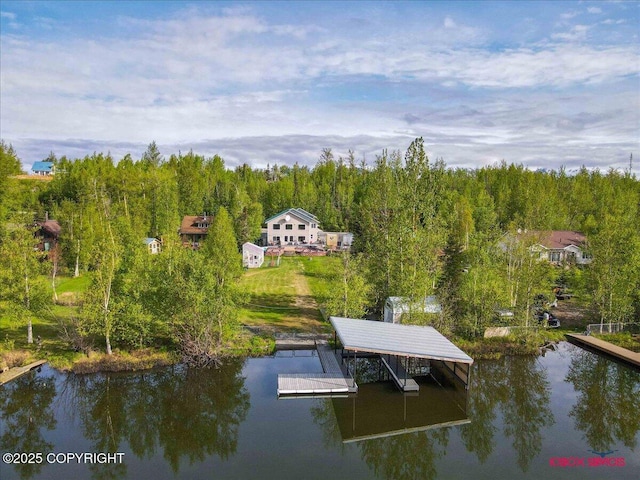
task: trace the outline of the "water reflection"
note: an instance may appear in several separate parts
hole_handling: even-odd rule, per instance
[[[577,394],[577,400],[570,413],[575,420],[576,429],[582,431],[587,442],[594,452],[608,452],[619,442],[632,449],[636,447],[637,441],[636,436],[640,429],[640,374],[630,368],[613,362],[605,358],[583,350],[576,350],[572,356],[566,381],[571,382]]]
[[[3,433],[0,437],[0,452],[46,452],[52,450],[53,444],[45,440],[42,430],[53,430],[57,423],[51,407],[52,402],[56,395],[55,384],[52,377],[38,375],[33,371],[0,388],[0,415],[3,425]],[[27,479],[41,472],[43,463],[25,463],[13,465],[20,478]]]
[[[357,398],[331,399],[278,400],[275,393],[278,372],[321,369],[317,358],[267,358],[233,361],[214,370],[190,370],[178,366],[156,371],[131,374],[75,376],[43,369],[44,373],[27,375],[0,388],[0,449],[4,452],[126,452],[124,465],[0,465],[0,478],[7,480],[21,478],[167,478],[332,478],[371,479],[494,478],[499,471],[502,478],[610,479],[637,478],[640,435],[640,373],[569,345],[542,358],[524,357],[475,362],[470,387],[464,402],[450,384],[442,391],[433,382],[422,382],[419,397],[404,397],[390,381],[362,384]],[[594,456],[589,450],[605,452],[613,449],[628,465],[619,469],[554,469],[549,466],[550,456]],[[359,372],[369,372],[359,365]]]
[[[497,432],[496,408],[502,413],[503,436],[510,438],[517,457],[517,463],[522,472],[527,472],[533,459],[540,453],[542,446],[542,430],[554,424],[555,420],[550,406],[551,388],[546,369],[542,367],[536,357],[508,357],[498,362],[488,361],[481,361],[474,365],[469,397],[469,416],[472,420],[471,424],[461,427],[461,435],[467,449],[475,454],[482,464],[490,456],[495,445],[494,439]]]
[[[245,420],[250,404],[242,375],[243,361],[233,360],[218,368],[195,370],[180,366],[144,374],[67,376],[67,390],[74,393],[71,400],[73,413],[80,421],[83,436],[90,441],[93,451],[106,452],[119,452],[126,444],[138,458],[152,458],[159,450],[177,475],[182,461],[191,465],[213,455],[226,459],[234,454],[237,447],[239,425]],[[117,478],[126,475],[126,464],[119,464],[120,468],[98,469],[94,473],[94,478]]]

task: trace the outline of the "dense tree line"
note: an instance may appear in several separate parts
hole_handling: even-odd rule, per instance
[[[302,207],[318,216],[324,231],[353,231],[356,244],[353,259],[344,259],[339,297],[332,308],[341,313],[379,308],[387,296],[405,296],[415,300],[437,293],[444,304],[444,316],[433,321],[444,331],[474,337],[492,322],[496,307],[511,307],[522,325],[529,324],[534,296],[549,291],[554,282],[568,282],[588,294],[601,322],[630,320],[640,314],[640,182],[627,171],[531,171],[520,165],[503,163],[473,170],[447,168],[442,160],[430,161],[421,138],[412,142],[405,153],[384,151],[370,164],[351,153],[337,159],[329,148],[322,151],[314,167],[270,165],[262,170],[246,164],[230,170],[219,156],[207,158],[191,151],[164,157],[153,142],[139,160],[128,155],[118,160],[99,152],[80,159],[50,156],[57,166],[54,180],[37,185],[10,177],[20,171],[20,161],[11,146],[1,143],[0,186],[0,240],[4,249],[2,275],[20,275],[15,268],[19,242],[16,225],[30,223],[18,219],[19,214],[41,217],[47,212],[62,224],[60,264],[69,274],[91,273],[92,284],[83,307],[82,330],[103,337],[108,352],[112,340],[118,344],[147,345],[163,331],[193,347],[205,343],[207,355],[219,351],[230,336],[234,307],[240,299],[233,285],[240,274],[238,245],[259,239],[263,219],[289,207]],[[587,268],[562,269],[532,259],[527,243],[505,248],[505,238],[517,231],[576,230],[586,234],[593,263]],[[178,248],[176,233],[182,217],[205,212],[214,215],[216,232],[198,253]],[[144,254],[142,238],[151,236],[163,239],[166,253],[153,259]],[[3,292],[3,296],[26,307],[24,294]],[[409,321],[428,321],[417,311],[409,313]],[[196,322],[206,311],[207,325]]]

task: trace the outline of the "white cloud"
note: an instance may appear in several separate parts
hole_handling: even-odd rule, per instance
[[[2,18],[6,18],[10,20],[16,20],[17,17],[15,13],[6,11],[0,11],[0,17]]]
[[[602,9],[598,7],[588,7],[587,9],[588,13],[593,14],[598,14],[602,13]]]
[[[571,27],[571,28],[568,32],[556,33],[552,34],[551,38],[556,40],[571,41],[569,42],[577,41],[581,41],[587,39],[587,33],[591,27],[584,25],[579,24]]]
[[[253,14],[250,9],[237,7],[217,17],[192,10],[169,19],[157,21],[121,18],[119,22],[136,36],[38,41],[24,36],[2,34],[1,102],[0,119],[3,137],[36,161],[51,152],[76,156],[110,149],[115,156],[144,151],[150,140],[156,140],[167,154],[192,148],[202,154],[220,153],[230,162],[314,162],[322,148],[331,147],[342,153],[350,148],[371,158],[384,148],[405,150],[413,136],[424,136],[431,153],[458,167],[492,157],[538,165],[549,159],[600,164],[624,151],[637,151],[640,106],[628,79],[637,77],[637,46],[617,45],[592,46],[573,42],[584,39],[590,27],[581,24],[554,35],[548,42],[498,49],[487,48],[486,33],[482,28],[461,25],[447,15],[441,25],[382,32],[376,29],[353,32],[327,29],[319,25],[270,22]],[[574,85],[585,91],[571,95]]]

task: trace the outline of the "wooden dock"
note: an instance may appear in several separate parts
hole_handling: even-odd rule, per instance
[[[0,386],[23,375],[43,365],[48,362],[45,360],[40,360],[22,367],[14,367],[4,372],[0,373]]]
[[[390,356],[380,355],[380,358],[383,364],[387,369],[399,389],[405,392],[415,392],[419,391],[419,386],[413,378],[409,376],[405,369],[400,362],[396,362],[395,366],[389,357]]]
[[[278,387],[277,392],[278,396],[295,395],[314,395],[318,396],[337,395],[344,395],[357,392],[357,385],[346,370],[339,363],[333,352],[326,343],[321,343],[317,345],[317,350],[324,373],[312,373],[282,374],[278,375]]]
[[[346,379],[342,374],[328,373],[302,373],[298,374],[282,374],[278,375],[278,396],[285,395],[327,395],[337,393],[348,394],[350,389]]]
[[[596,351],[604,353],[640,369],[640,353],[636,353],[622,347],[617,346],[604,340],[587,335],[579,334],[566,334],[568,340],[581,346],[585,346]]]

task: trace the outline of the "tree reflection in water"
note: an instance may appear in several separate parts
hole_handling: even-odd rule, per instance
[[[506,401],[508,396],[508,390],[505,382],[500,380],[505,373],[504,362],[476,362],[473,367],[467,405],[467,411],[472,421],[471,423],[460,427],[461,437],[467,450],[476,454],[480,463],[484,463],[489,457],[495,447],[495,436],[498,430],[495,424],[496,414],[495,410],[497,405]]]
[[[640,375],[631,369],[613,362],[608,359],[583,350],[576,349],[573,354],[566,381],[571,382],[577,394],[577,400],[570,413],[575,420],[576,429],[582,431],[591,449],[597,452],[606,452],[619,442],[634,450],[636,446],[636,436],[640,428]]]
[[[191,464],[202,461],[213,454],[225,459],[236,452],[239,426],[245,419],[250,405],[249,394],[244,385],[244,379],[241,375],[244,361],[240,360],[229,360],[221,368],[201,369],[196,370],[178,366],[142,374],[100,374],[85,376],[68,375],[67,380],[71,385],[73,410],[80,420],[85,438],[91,441],[94,451],[111,452],[122,451],[122,445],[128,444],[134,454],[139,458],[152,458],[160,448],[175,474],[179,472],[181,461],[186,460]],[[121,463],[121,469],[103,468],[93,473],[102,478],[124,476],[126,465]]]
[[[495,361],[481,361],[474,364],[466,405],[466,415],[472,422],[467,424],[361,441],[357,443],[363,459],[380,476],[386,478],[412,478],[427,479],[437,477],[436,462],[445,454],[451,428],[458,428],[466,450],[475,453],[480,463],[484,463],[491,455],[496,444],[500,442],[500,424],[496,419],[499,410],[502,415],[502,435],[510,439],[521,471],[526,472],[534,458],[538,456],[542,447],[542,431],[555,423],[550,405],[551,389],[546,370],[535,357],[508,357]],[[337,410],[331,408],[332,402],[326,401],[316,405],[311,411],[316,423],[322,426],[325,444],[341,444],[341,424],[336,420]],[[433,411],[441,403],[436,400],[438,394],[421,387],[420,397],[426,396],[420,408],[426,411]],[[393,417],[391,398],[386,398],[375,410],[386,411],[388,417]],[[402,398],[400,392],[394,392],[395,397]],[[366,393],[364,387],[358,395]],[[450,420],[458,419],[454,415]]]
[[[429,480],[437,478],[437,471],[434,463],[445,454],[449,436],[449,428],[443,428],[432,430],[412,433],[403,435],[364,441],[358,443],[362,457],[378,476],[389,479],[404,479]]]
[[[468,411],[471,423],[461,427],[461,436],[468,451],[474,452],[481,463],[485,462],[491,454],[495,444],[494,438],[497,432],[496,419],[496,407],[502,412],[503,434],[512,439],[512,444],[517,456],[517,463],[522,472],[527,472],[531,462],[540,452],[542,447],[542,439],[541,430],[554,424],[555,420],[550,407],[551,390],[546,371],[539,363],[536,357],[506,357],[497,361],[481,361],[474,364],[469,396]]]
[[[56,395],[56,389],[53,377],[38,375],[33,371],[0,388],[0,418],[2,418],[2,434],[0,438],[0,452],[47,452],[53,450],[53,444],[44,439],[42,430],[53,430],[56,425],[56,421],[51,404]],[[14,468],[21,478],[27,479],[40,473],[45,462],[35,463],[14,464]]]

